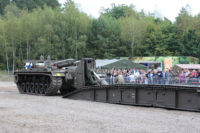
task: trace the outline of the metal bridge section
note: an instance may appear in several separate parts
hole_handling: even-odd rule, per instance
[[[99,102],[103,102],[120,104],[133,105],[143,106],[156,107],[171,109],[185,110],[192,111],[196,111],[200,112],[200,87],[189,86],[161,85],[157,85],[125,84],[120,84],[122,85],[118,85],[96,86],[86,86],[81,89],[76,90],[64,96],[64,98],[76,99],[81,100],[87,100]]]

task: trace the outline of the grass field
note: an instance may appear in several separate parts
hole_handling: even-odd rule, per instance
[[[12,74],[8,75],[9,74],[5,71],[0,71],[0,81],[13,81],[13,75]]]

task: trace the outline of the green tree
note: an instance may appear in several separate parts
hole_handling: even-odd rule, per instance
[[[9,46],[12,51],[12,67],[14,73],[15,67],[16,53],[17,41],[16,43],[18,36],[19,19],[16,17],[19,17],[20,11],[14,4],[10,4],[12,5],[8,5],[5,10],[6,11],[5,14],[5,20],[7,24],[6,25],[6,29],[8,42]]]
[[[122,5],[117,6],[114,4],[110,5],[112,6],[111,9],[109,8],[103,10],[101,14],[107,16],[112,17],[118,19],[121,17],[127,17],[132,15],[133,17],[133,15],[136,16],[136,12],[133,10],[134,6],[130,6]]]
[[[0,14],[3,14],[4,10],[4,9],[10,2],[10,0],[0,0]]]
[[[65,25],[66,35],[65,38],[67,44],[65,46],[66,49],[68,49],[68,56],[73,55],[70,57],[73,57],[77,59],[83,56],[86,50],[87,32],[89,30],[91,23],[91,19],[84,13],[80,12],[72,0],[68,0],[65,5],[64,11],[64,20],[66,21],[64,25]]]
[[[126,44],[128,44],[128,48],[129,46],[131,51],[128,51],[128,53],[131,53],[127,55],[132,56],[133,56],[137,49],[141,45],[144,38],[144,36],[146,32],[146,24],[143,18],[140,18],[138,19],[132,16],[128,17],[122,18],[120,20],[121,33],[121,37],[122,41]]]
[[[198,38],[195,32],[196,31],[191,29],[186,33],[184,35],[183,42],[184,46],[183,44],[183,50],[182,48],[183,55],[188,56],[192,56],[200,58],[200,41],[199,43]]]
[[[1,52],[0,52],[2,55],[1,54],[2,58],[1,63],[4,63],[4,59],[6,59],[6,66],[8,74],[10,73],[9,64],[8,49],[8,45],[7,34],[6,30],[7,24],[1,17],[0,19],[0,40],[1,44],[0,42],[1,46]]]
[[[120,56],[124,56],[125,55],[123,49],[124,45],[120,45],[120,28],[119,23],[115,18],[107,16],[102,15],[98,20],[94,20],[93,22],[91,34],[90,33],[89,40],[88,49],[93,52],[92,56],[93,56],[96,58],[112,58],[116,56],[116,55]]]
[[[37,7],[44,8],[45,4],[46,5],[50,7],[55,8],[59,6],[60,6],[58,2],[58,0],[11,0],[13,1],[11,2],[16,4],[18,8],[22,9],[33,10],[35,8],[39,8]]]

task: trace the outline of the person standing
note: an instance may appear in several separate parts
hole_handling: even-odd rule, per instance
[[[200,68],[198,71],[198,76],[199,86],[200,84]]]
[[[123,72],[120,72],[117,77],[116,82],[118,84],[124,84],[125,82],[124,77],[122,73]]]
[[[185,73],[182,71],[179,75],[179,83],[181,84],[185,82]]]
[[[162,84],[163,73],[162,73],[161,69],[158,69],[157,75],[158,79],[158,84]]]
[[[155,70],[153,70],[153,84],[159,84],[157,82],[158,78],[157,71]]]

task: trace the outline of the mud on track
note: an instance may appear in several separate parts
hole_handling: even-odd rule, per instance
[[[105,133],[200,133],[200,113],[191,112],[183,111],[178,111],[155,108],[138,107],[94,102],[64,99],[59,96],[50,96],[52,97],[43,96],[23,95],[18,93],[17,89],[14,83],[8,82],[0,82],[0,133],[27,133],[31,132],[40,133]]]

